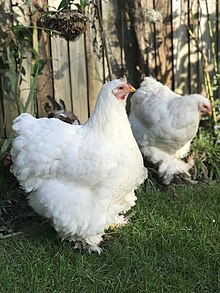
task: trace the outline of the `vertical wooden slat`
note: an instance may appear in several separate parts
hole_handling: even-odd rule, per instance
[[[44,108],[45,102],[48,102],[46,96],[49,95],[53,96],[53,89],[52,74],[52,70],[50,56],[50,41],[47,34],[44,32],[39,31],[39,42],[41,45],[39,49],[38,55],[40,59],[44,59],[48,61],[47,62],[44,67],[42,74],[38,76],[37,89],[38,89],[37,94],[38,112],[38,116],[40,117],[45,116],[47,115]]]
[[[37,32],[38,34],[38,58],[46,61],[42,74],[38,76],[37,85],[37,95],[38,113],[37,113],[39,117],[46,116],[48,116],[47,115],[44,108],[45,103],[48,102],[46,96],[49,95],[53,95],[52,72],[50,56],[50,38],[48,34],[39,28]],[[31,2],[32,8],[34,10],[38,9],[39,7],[44,8],[42,7],[46,7],[47,1],[48,0],[35,0]],[[38,10],[32,17],[32,23],[36,25],[39,18],[42,13],[42,9],[41,11]]]
[[[207,27],[208,33],[207,43],[208,45],[208,57],[209,69],[211,81],[213,80],[213,77],[215,73],[219,73],[214,71],[218,71],[218,69],[219,68],[215,68],[214,63],[214,58],[218,57],[212,55],[217,53],[216,52],[214,53],[213,50],[213,48],[215,52],[216,43],[217,40],[216,35],[217,34],[216,29],[216,24],[217,20],[215,16],[216,14],[216,4],[217,0],[213,0],[211,1],[207,1],[208,5],[208,10],[210,17],[209,16],[210,22],[211,29],[208,24],[207,23],[208,29]],[[212,49],[212,40],[214,42],[214,46]],[[213,32],[210,32],[210,28],[212,31]],[[212,35],[212,36],[210,35],[211,33]],[[217,66],[218,67],[218,63]]]
[[[125,19],[127,22],[126,33],[126,37],[125,41],[126,47],[125,56],[128,67],[130,62],[136,62],[136,64],[132,64],[135,70],[136,66],[136,75],[138,70],[141,78],[145,75],[148,70],[149,66],[148,58],[149,44],[148,39],[149,29],[146,25],[146,23],[144,20],[147,7],[147,2],[142,0],[132,1],[134,0],[128,0],[125,4],[126,10],[125,15]],[[126,58],[126,54],[129,54],[130,59]],[[133,43],[132,40],[136,40]],[[135,77],[132,78],[135,79]]]
[[[1,139],[1,138],[5,138],[5,133],[6,135],[5,131],[4,122],[4,111],[3,104],[4,106],[3,101],[3,94],[1,80],[0,78],[0,141]]]
[[[6,122],[5,117],[5,112],[4,105],[5,103],[4,98],[4,94],[2,84],[2,76],[0,76],[0,138],[5,138],[6,134],[5,123]],[[1,5],[4,11],[5,12],[10,11],[11,4],[8,1],[4,0]],[[3,30],[6,30],[6,28],[2,27]],[[0,39],[0,41],[4,41],[2,40]],[[4,23],[4,18],[3,21]]]
[[[103,74],[103,63],[102,56],[98,57],[99,53],[94,50],[94,38],[96,37],[98,47],[102,45],[101,38],[101,30],[99,22],[99,16],[94,20],[95,11],[93,6],[89,6],[86,13],[90,20],[95,26],[96,31],[92,28],[92,24],[89,25],[85,34],[85,56],[86,60],[87,80],[88,99],[88,103],[89,115],[93,111],[96,101],[99,92],[103,84],[104,79]],[[102,48],[101,52],[104,49]],[[95,12],[98,13],[98,11]],[[95,20],[95,25],[94,23]]]
[[[141,78],[141,74],[143,73],[146,68],[146,52],[142,52],[139,45],[139,40],[136,33],[138,30],[138,24],[139,26],[138,18],[136,15],[136,11],[135,7],[139,3],[130,0],[126,1],[122,0],[120,1],[121,7],[121,18],[120,23],[121,31],[121,45],[122,49],[121,53],[122,73],[127,76],[129,80],[134,86],[138,87],[140,83]],[[145,55],[143,57],[142,53]]]
[[[9,97],[5,95],[3,95],[4,105],[5,121],[4,119],[5,125],[4,123],[5,129],[5,133],[7,138],[9,136],[12,130],[12,124],[13,120],[17,117],[18,114],[16,105],[13,100],[7,98]]]
[[[174,88],[173,77],[174,74],[173,73],[174,68],[173,67],[173,37],[172,18],[172,1],[167,1],[167,4],[164,11],[164,17],[163,21],[165,28],[165,33],[164,48],[166,56],[166,70],[165,75],[163,78],[163,83],[165,83],[168,87],[172,89]]]
[[[72,89],[73,107],[73,111],[78,117],[81,123],[85,122],[88,118],[88,112],[87,89],[86,66],[84,37],[82,35],[77,41],[69,43],[70,49],[70,63],[71,77]]]
[[[199,29],[198,36],[200,40],[200,50],[202,50],[207,57],[208,50],[207,52],[206,40],[207,36],[206,30],[207,28],[205,18],[207,21],[207,14],[205,6],[205,1],[203,1],[199,0],[199,15],[198,13],[199,21]],[[204,69],[202,57],[200,51],[199,54],[199,59],[198,84],[198,89],[201,94],[205,95],[205,88],[204,73]]]
[[[26,49],[25,56],[26,58],[23,59],[22,64],[25,70],[25,75],[22,82],[20,86],[20,98],[24,106],[26,103],[30,89],[31,77],[32,56],[32,54],[31,50]],[[12,0],[13,10],[16,16],[15,22],[16,22],[20,25],[29,26],[30,24],[30,19],[29,8],[23,0]],[[19,8],[19,7],[23,9],[23,14]],[[31,104],[28,110],[31,111],[31,107],[32,105]],[[31,30],[30,33],[31,35]]]
[[[173,39],[174,61],[174,83],[175,91],[181,94],[189,92],[189,73],[188,68],[189,64],[188,55],[188,34],[186,26],[184,25],[188,23],[188,1],[184,0],[173,0],[172,4],[173,18]]]
[[[218,70],[219,72],[220,56],[220,1],[217,0],[216,3],[216,15],[215,13],[216,19],[216,54],[217,58]],[[220,98],[220,87],[218,87],[218,90],[216,94],[217,97]],[[219,85],[219,82],[218,83]]]
[[[201,48],[203,51],[207,59],[209,72],[213,72],[213,60],[211,48],[210,35],[209,29],[207,21],[208,16],[207,14],[206,1],[204,0],[200,0],[199,3],[199,16],[200,28],[199,33]],[[199,63],[199,78],[200,84],[199,91],[204,95],[206,95],[205,88],[204,89],[203,66],[201,60]],[[207,1],[208,3],[208,10],[210,15],[213,16],[215,12],[216,5],[215,1]],[[212,28],[213,30],[215,27],[215,19],[212,17],[211,16]],[[201,53],[200,55],[200,60],[201,58]]]
[[[108,53],[109,55],[112,71],[112,79],[122,77],[123,73],[122,61],[121,58],[122,54],[121,49],[122,51],[121,44],[121,10],[120,1],[111,0],[108,2],[102,1],[102,11],[103,27],[104,31],[103,34],[106,40]],[[107,59],[105,63],[106,65],[105,69],[106,75],[106,79],[109,80],[109,69],[107,66]],[[106,53],[105,56],[106,58]]]
[[[72,93],[70,83],[71,81],[69,71],[69,65],[70,59],[69,61],[68,45],[66,40],[59,37],[53,37],[51,40],[52,63],[53,74],[54,88],[54,95],[55,99],[59,102],[60,99],[64,100],[67,110],[71,110],[72,106],[71,93]],[[48,0],[48,2],[49,6],[57,8],[60,2],[59,0]]]
[[[12,130],[11,126],[14,119],[18,114],[18,112],[15,98],[10,95],[6,94],[6,92],[5,91],[2,95],[3,99],[4,115],[4,119],[5,133],[7,138],[10,134]],[[11,9],[9,6],[9,2],[5,1],[6,5],[8,5],[8,10],[12,9],[13,12],[16,17],[14,20],[14,24],[18,24],[27,25],[29,24],[29,18],[28,7],[24,4],[22,0],[17,1],[13,0],[11,2]],[[31,53],[27,51],[26,52],[25,54],[26,58],[24,59],[22,64],[25,70],[25,76],[24,76],[21,84],[20,85],[20,98],[24,105],[25,104],[29,91],[30,85],[30,81],[31,59]],[[19,8],[21,6],[24,10],[24,15]]]
[[[154,43],[155,49],[154,47],[155,55],[155,72],[156,78],[170,87],[172,87],[172,69],[173,71],[172,64],[172,42],[171,37],[172,33],[171,12],[171,2],[167,0],[166,1],[162,0],[157,0],[159,1],[154,1],[154,10],[160,13],[162,19],[158,19],[153,26],[154,28]]]
[[[156,43],[156,26],[154,22],[153,23],[149,17],[145,19],[144,31],[144,41],[146,42],[147,48],[147,69],[146,71],[147,75],[150,75],[156,78],[157,77],[156,62],[156,55],[157,51],[155,47]],[[145,10],[148,14],[150,10],[154,9],[154,1],[152,0],[148,0],[145,5],[145,1],[141,1],[142,5],[142,9],[146,9]],[[145,39],[146,35],[148,39]],[[146,13],[145,16],[146,18]]]
[[[72,106],[71,101],[71,90],[70,86],[69,65],[69,59],[68,52],[67,41],[58,37],[53,37],[51,41],[52,61],[53,74],[54,86],[54,95],[58,103],[60,99],[64,100],[65,103],[68,110],[70,110]]]
[[[218,64],[220,60],[220,1],[217,0],[216,3],[216,14],[215,14],[217,22],[216,23],[217,39],[217,44],[216,48],[217,58]]]
[[[198,76],[199,72],[199,56],[198,49],[196,46],[195,41],[191,38],[190,37],[189,46],[189,59],[190,65],[189,74],[190,80],[189,89],[189,93],[192,93],[199,92]],[[199,31],[198,10],[198,1],[193,0],[195,1],[189,1],[190,5],[189,10],[190,11],[189,16],[189,20],[188,25],[189,27],[195,35],[196,36],[198,36]]]
[[[17,111],[11,107],[11,104],[15,103],[15,102],[11,96],[7,95],[3,88],[3,80],[1,75],[1,90],[0,95],[1,93],[0,110],[0,116],[1,114],[0,121],[0,129],[1,137],[4,138],[8,136],[10,134],[11,130],[11,125],[13,118],[10,117],[10,112],[14,113],[13,117],[15,117],[17,115]],[[7,2],[9,1],[4,1],[2,4],[4,8],[5,12],[9,12],[11,9],[11,3]],[[7,28],[2,28],[5,29]]]

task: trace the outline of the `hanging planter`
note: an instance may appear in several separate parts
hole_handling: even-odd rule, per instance
[[[80,4],[75,4],[73,0],[61,0],[57,11],[53,12],[48,12],[42,17],[40,21],[40,25],[44,28],[52,35],[57,35],[69,41],[75,41],[79,37],[87,30],[89,19],[84,13],[86,7],[89,3],[89,0],[80,0]],[[78,10],[71,9],[71,4],[74,4]]]
[[[87,29],[88,24],[90,19],[83,14],[76,10],[64,9],[62,10],[48,13],[41,19],[41,23],[42,27],[46,28],[49,33],[53,35],[57,35],[67,40],[68,41],[74,41],[84,33]]]

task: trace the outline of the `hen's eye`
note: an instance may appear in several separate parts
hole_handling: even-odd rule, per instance
[[[124,88],[122,86],[118,88],[121,90]]]

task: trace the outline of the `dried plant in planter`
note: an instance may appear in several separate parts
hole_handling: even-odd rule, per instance
[[[45,28],[51,33],[59,36],[67,40],[68,41],[74,41],[83,33],[87,30],[87,26],[89,21],[89,18],[85,16],[85,15],[76,10],[64,9],[63,10],[59,10],[55,12],[50,12],[44,16],[41,20],[41,25]]]

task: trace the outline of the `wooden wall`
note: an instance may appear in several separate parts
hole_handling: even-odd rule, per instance
[[[144,75],[151,75],[181,94],[196,92],[205,94],[202,68],[201,55],[198,51],[187,30],[188,25],[200,38],[200,47],[208,58],[209,70],[212,77],[213,73],[213,60],[211,52],[211,44],[209,36],[208,19],[206,6],[207,2],[217,57],[219,60],[220,44],[219,25],[218,16],[220,8],[219,1],[215,0],[208,1],[203,0],[110,0],[96,0],[102,14],[101,25],[92,5],[85,11],[91,22],[86,33],[74,42],[70,42],[58,37],[49,38],[48,34],[39,30],[38,34],[39,46],[39,54],[48,61],[43,74],[39,77],[37,97],[38,103],[38,116],[45,116],[44,106],[47,94],[53,95],[57,100],[61,99],[65,101],[68,110],[74,111],[82,123],[87,119],[93,109],[97,95],[103,83],[112,78],[117,78],[125,75],[134,86],[138,87]],[[1,137],[9,135],[13,118],[17,116],[15,101],[1,90],[0,97],[0,131]],[[22,86],[22,100],[27,99],[30,82],[30,76],[31,56],[27,54],[26,65],[26,79]],[[17,3],[25,9],[24,0],[12,0],[12,9],[17,13],[20,23],[28,25],[30,20],[23,17]],[[60,0],[48,0],[50,9],[54,9],[59,6]],[[34,0],[31,4],[43,7],[47,0]],[[157,20],[152,19],[152,14],[159,11]]]

